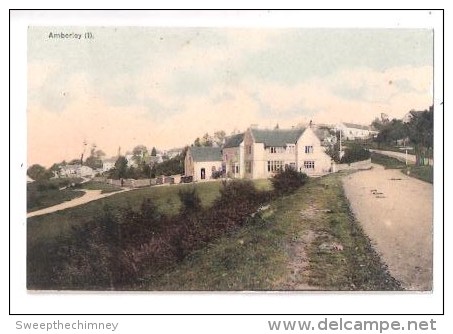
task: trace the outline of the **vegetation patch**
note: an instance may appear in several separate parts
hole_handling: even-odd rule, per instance
[[[373,152],[371,155],[371,163],[379,164],[385,167],[385,169],[400,169],[402,173],[408,176],[416,178],[429,183],[433,183],[433,166],[429,165],[421,166],[407,165],[403,162],[395,158]]]
[[[101,193],[107,193],[116,192],[122,190],[122,188],[107,183],[101,182],[89,181],[80,185],[82,189],[93,190],[101,190]]]
[[[48,180],[43,180],[27,183],[27,212],[31,212],[62,203],[84,195],[84,191],[78,191],[71,185],[75,185],[82,180],[80,179],[52,179]],[[64,187],[68,188],[62,189]]]
[[[432,184],[433,182],[433,166],[430,165],[426,166],[409,166],[401,171],[407,175],[421,180]]]
[[[51,238],[45,236],[36,220],[29,221],[28,258],[28,287],[35,289],[170,290],[302,290],[313,289],[336,290],[399,290],[401,286],[389,274],[351,213],[342,189],[341,178],[344,174],[333,174],[322,178],[310,179],[302,187],[288,195],[278,196],[269,191],[258,191],[251,182],[243,181],[215,182],[177,187],[173,195],[179,199],[179,212],[167,215],[152,198],[141,200],[137,206],[124,207],[120,210],[105,203],[93,218],[83,225],[75,224]],[[217,184],[217,196],[207,206],[199,186]],[[35,231],[43,236],[38,239],[34,236]],[[123,199],[127,193],[115,195]]]
[[[373,163],[382,165],[386,169],[401,169],[406,168],[406,164],[398,159],[381,154],[372,151],[371,156],[371,162]]]

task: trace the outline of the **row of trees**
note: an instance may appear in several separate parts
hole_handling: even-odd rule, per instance
[[[187,148],[185,148],[182,153],[170,159],[168,159],[160,163],[156,163],[152,164],[143,159],[139,160],[133,160],[138,164],[135,166],[128,166],[127,157],[121,156],[116,160],[114,168],[107,172],[107,177],[115,179],[119,179],[123,178],[126,179],[130,178],[134,179],[149,178],[154,178],[160,175],[171,176],[169,175],[184,174],[184,161],[187,150]]]
[[[394,119],[390,121],[384,121],[376,120],[371,124],[380,131],[375,140],[379,147],[386,145],[396,145],[401,144],[413,146],[416,156],[416,161],[417,165],[423,165],[426,157],[428,157],[432,151],[434,135],[433,130],[433,105],[429,109],[421,111],[410,111],[410,122],[405,122],[401,120]]]
[[[209,135],[209,133],[205,133],[201,138],[199,137],[196,138],[193,144],[193,146],[198,147],[210,147],[215,146],[219,147],[223,145],[226,137],[226,135],[225,131],[221,130],[222,131],[216,131],[213,136]]]

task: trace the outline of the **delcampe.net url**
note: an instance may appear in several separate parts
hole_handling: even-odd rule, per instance
[[[405,322],[397,321],[388,321],[382,320],[378,321],[362,320],[346,320],[342,318],[332,320],[325,318],[318,321],[268,321],[268,329],[272,331],[353,331],[358,331],[377,332],[382,333],[388,331],[425,331],[429,330],[434,331],[436,330],[436,321],[432,319],[420,321],[409,320]]]

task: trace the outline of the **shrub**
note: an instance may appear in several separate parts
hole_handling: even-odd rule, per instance
[[[364,148],[360,145],[359,144],[351,143],[350,146],[345,149],[345,153],[343,157],[341,159],[340,163],[351,163],[359,161],[361,161],[369,159],[371,155],[369,150]]]
[[[278,195],[291,193],[306,183],[309,177],[304,173],[298,172],[292,169],[288,169],[275,175],[271,181],[275,191]]]
[[[198,211],[201,210],[201,200],[195,188],[191,187],[192,188],[182,189],[178,192],[178,194],[182,204],[181,212],[182,214],[193,213]]]

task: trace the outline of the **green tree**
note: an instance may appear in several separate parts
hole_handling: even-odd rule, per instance
[[[36,181],[48,180],[49,179],[53,176],[53,172],[38,164],[34,164],[27,169],[27,175],[31,178]]]
[[[145,159],[148,155],[148,150],[146,146],[144,145],[136,145],[138,146],[134,147],[133,152],[132,151],[133,156],[132,158],[137,165],[141,164]]]
[[[411,142],[414,146],[416,155],[416,165],[424,165],[426,156],[427,158],[428,153],[433,147],[433,105],[428,110],[420,111],[411,111],[411,119],[408,125],[408,130],[409,138]]]
[[[214,136],[213,140],[215,144],[219,147],[223,145],[225,140],[226,135],[225,131],[221,130],[220,131],[216,131],[214,134]]]
[[[116,173],[116,175],[118,179],[125,178],[127,177],[128,166],[127,165],[128,163],[126,157],[120,155],[115,163],[115,167],[114,169]]]
[[[151,156],[156,157],[157,155],[157,151],[155,147],[153,147],[151,152]]]

